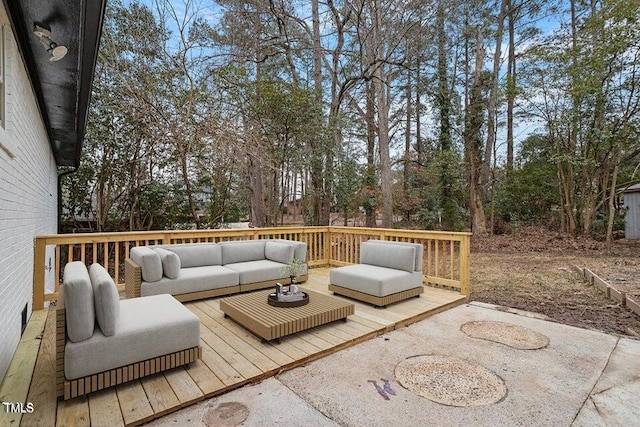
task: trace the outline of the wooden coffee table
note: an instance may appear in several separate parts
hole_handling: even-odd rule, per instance
[[[305,289],[301,289],[309,295],[309,303],[299,307],[275,307],[268,304],[267,299],[272,290],[253,292],[221,299],[220,306],[226,317],[229,317],[255,334],[268,341],[277,339],[279,342],[281,337],[305,330],[341,319],[346,321],[347,316],[354,314],[355,305],[334,297]]]

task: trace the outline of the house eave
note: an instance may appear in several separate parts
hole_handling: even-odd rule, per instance
[[[85,133],[92,84],[106,4],[106,0],[2,0],[9,15],[19,49],[37,99],[42,119],[47,131],[57,166],[78,167]],[[49,55],[33,32],[35,23],[50,27],[53,40],[68,48],[68,54],[59,62],[49,62]]]

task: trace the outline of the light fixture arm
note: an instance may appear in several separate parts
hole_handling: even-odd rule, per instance
[[[41,43],[47,51],[51,56],[49,60],[52,62],[58,61],[63,58],[66,54],[68,50],[65,46],[59,45],[51,39],[51,30],[41,25],[35,24],[34,27],[34,34],[40,39]]]

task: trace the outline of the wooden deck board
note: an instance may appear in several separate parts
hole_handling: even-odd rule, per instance
[[[21,401],[15,397],[5,398],[10,383],[14,387],[11,393],[22,392],[25,399],[32,399],[38,403],[33,417],[22,416],[23,425],[72,425],[138,425],[211,396],[215,396],[249,383],[256,382],[283,370],[291,369],[368,339],[416,321],[464,302],[464,297],[460,294],[442,289],[426,287],[421,297],[406,300],[383,309],[346,298],[337,297],[355,304],[355,314],[348,317],[347,322],[337,321],[284,337],[281,343],[263,343],[261,339],[229,318],[224,318],[220,309],[219,298],[191,302],[185,304],[201,321],[202,358],[187,368],[183,367],[92,394],[87,398],[79,398],[58,402],[46,382],[50,370],[55,369],[52,350],[53,342],[49,343],[51,333],[46,326],[47,310],[34,312],[26,333],[0,391],[4,401]],[[329,268],[312,269],[304,287],[331,296],[327,288]],[[6,414],[0,414],[0,425],[17,425],[5,421]],[[40,346],[40,334],[44,342]]]
[[[220,379],[205,363],[193,363],[186,371],[190,376],[203,394],[204,397],[208,397],[214,395],[218,392],[226,387],[224,383]]]
[[[41,344],[41,337],[45,326],[47,315],[47,311],[41,310],[33,313],[28,323],[18,347],[3,381],[0,387],[0,401],[5,402],[18,402],[22,403],[26,402],[38,355]],[[15,425],[20,425],[21,417],[21,413],[10,413],[0,409],[0,425],[4,426]]]
[[[235,349],[231,346],[206,325],[211,321],[208,315],[195,306],[188,307],[200,318],[201,323],[204,328],[201,328],[201,338],[224,359],[244,378],[249,378],[260,375],[262,371],[254,365],[240,352]]]
[[[182,406],[180,401],[164,375],[161,374],[145,377],[140,380],[154,413],[154,417],[158,417],[166,414],[172,411],[174,407]]]
[[[116,387],[118,397],[120,404],[122,414],[126,425],[136,425],[153,419],[154,413],[150,403],[140,382],[141,381],[133,381]]]
[[[307,331],[308,333],[318,337],[334,346],[336,346],[344,343],[344,340],[330,333],[330,326],[324,326],[320,327],[311,329],[312,330]],[[350,316],[350,320],[354,316]]]
[[[92,426],[124,426],[124,420],[121,412],[120,405],[116,391],[112,387],[89,395],[88,399],[89,403],[90,421]]]
[[[56,375],[55,352],[55,347],[56,318],[54,310],[49,310],[40,348],[26,402],[31,402],[36,409],[39,409],[31,414],[24,414],[20,425],[29,426],[35,425],[42,426],[49,426],[55,424],[56,412],[56,390],[55,383]]]
[[[80,397],[74,400],[58,401],[57,411],[56,424],[58,426],[69,426],[82,427],[91,425],[88,401],[85,397]]]
[[[285,342],[302,351],[310,355],[320,352],[321,348],[318,347],[301,338],[300,334],[296,334],[288,336],[282,337],[281,339],[283,343]]]
[[[164,372],[164,376],[168,382],[179,401],[180,405],[184,407],[201,400],[204,398],[204,394],[197,384],[187,372],[185,367],[180,368]],[[194,363],[194,365],[200,365],[202,364]]]
[[[334,347],[335,345],[318,336],[310,333],[310,330],[308,330],[303,333],[298,334],[301,339],[324,351]]]
[[[212,370],[225,386],[230,386],[243,381],[244,377],[237,371],[221,356],[205,343],[202,347],[203,349],[203,354],[201,360],[203,362]]]

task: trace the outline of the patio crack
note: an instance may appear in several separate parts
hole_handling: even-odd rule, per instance
[[[311,408],[317,412],[321,414],[327,419],[332,421],[337,424],[341,424],[336,421],[324,411],[314,405],[307,399],[303,396],[298,393],[287,384],[282,381],[276,376],[272,377],[279,382],[283,386],[296,396],[307,404]]]
[[[576,413],[572,421],[571,425],[574,425],[577,419],[577,418],[584,408],[588,400],[592,401],[596,410],[598,414],[602,415],[599,410],[596,403],[592,398],[595,389],[603,375],[606,370],[611,362],[612,357],[618,346],[620,342],[620,338],[616,338],[616,343],[609,355],[607,361],[596,380],[588,394],[584,400],[581,406]]]

